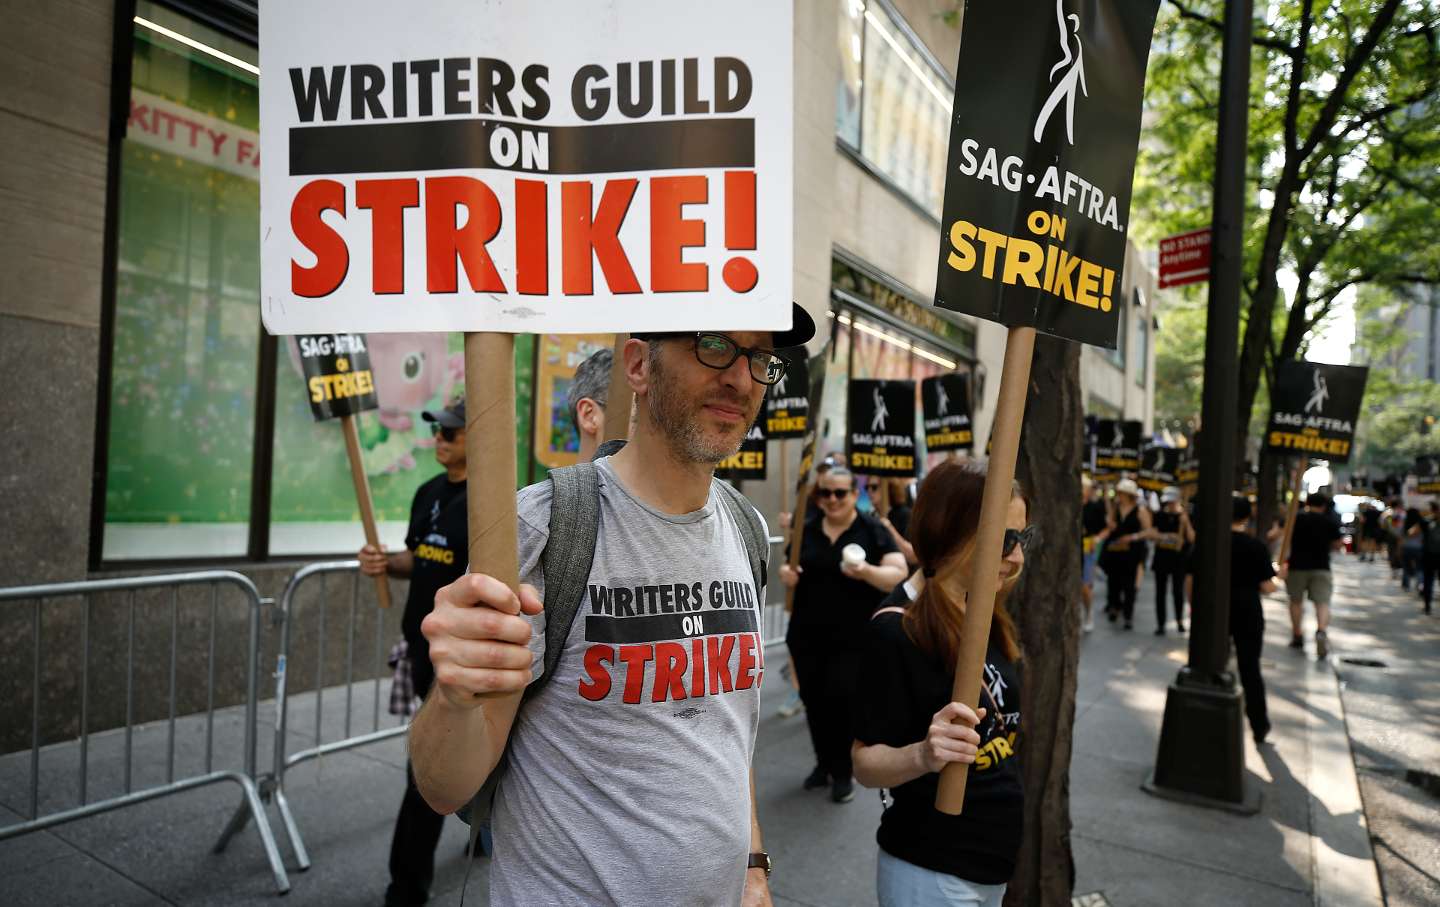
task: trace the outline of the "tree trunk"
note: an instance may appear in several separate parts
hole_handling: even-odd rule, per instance
[[[1080,548],[1076,534],[1081,503],[1080,466],[1083,450],[1083,408],[1079,390],[1080,345],[1042,335],[1037,337],[1016,475],[1031,500],[1030,522],[1039,527],[1044,543],[1027,553],[1024,579],[1011,608],[1018,625],[1023,650],[1022,733],[1019,749],[1025,792],[1025,832],[1016,871],[1005,900],[1007,906],[1069,904],[1075,875],[1070,837],[1069,775],[1074,725],[1080,626]]]

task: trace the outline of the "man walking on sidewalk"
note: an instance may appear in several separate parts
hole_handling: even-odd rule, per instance
[[[1268,546],[1247,531],[1252,512],[1251,504],[1245,497],[1235,495],[1232,506],[1230,609],[1230,634],[1234,643],[1237,670],[1243,691],[1246,714],[1257,746],[1264,743],[1271,728],[1260,662],[1264,633],[1264,618],[1260,595],[1277,590]],[[1196,565],[1192,558],[1188,568],[1193,572]]]
[[[1296,516],[1289,556],[1281,572],[1288,594],[1292,633],[1290,648],[1303,651],[1303,605],[1307,595],[1314,604],[1317,623],[1315,638],[1317,659],[1325,659],[1329,653],[1327,633],[1333,589],[1330,554],[1343,548],[1343,539],[1339,528],[1326,512],[1331,500],[1321,492],[1307,496],[1305,511]]]
[[[437,685],[411,726],[410,750],[420,791],[438,811],[450,813],[469,803],[509,751],[493,802],[495,845],[490,872],[491,905],[647,904],[768,905],[768,863],[754,811],[751,763],[758,724],[763,651],[759,621],[764,582],[764,528],[757,512],[712,475],[717,463],[736,452],[786,363],[770,349],[802,344],[814,334],[814,323],[798,306],[789,332],[693,332],[632,338],[623,348],[625,375],[635,394],[637,417],[627,447],[518,494],[520,594],[488,575],[470,574],[441,590],[423,627],[436,669]],[[586,565],[571,566],[574,550],[545,550],[585,508],[598,508],[598,531]],[[551,504],[571,490],[571,475],[594,495],[573,510]],[[534,681],[544,685],[522,702],[514,697]]]
[[[435,677],[421,623],[432,608],[436,591],[464,574],[467,541],[465,403],[462,399],[444,410],[423,412],[423,419],[431,424],[435,439],[435,458],[445,471],[420,486],[413,499],[404,550],[387,554],[383,548],[367,545],[358,553],[362,572],[369,576],[387,575],[411,580],[401,626],[415,695],[424,699]],[[416,787],[412,765],[406,764],[406,787],[393,834],[389,863],[391,878],[385,897],[386,907],[405,907],[426,902],[433,879],[435,850],[443,830],[444,816],[431,809]]]

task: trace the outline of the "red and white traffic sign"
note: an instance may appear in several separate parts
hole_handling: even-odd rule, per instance
[[[1165,289],[1208,280],[1211,262],[1211,228],[1201,229],[1168,237],[1161,240],[1159,252],[1159,288]]]

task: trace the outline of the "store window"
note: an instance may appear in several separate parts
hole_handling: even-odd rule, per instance
[[[1127,351],[1131,329],[1131,319],[1122,313],[1118,321],[1116,347],[1103,353],[1112,364],[1123,371],[1126,367]],[[1144,307],[1143,299],[1138,288],[1132,291],[1132,304]]]
[[[258,89],[256,50],[153,4],[137,3],[129,120],[121,154],[104,541],[106,559],[244,555],[250,516],[257,355],[259,346]],[[181,41],[182,37],[211,49],[208,53]]]
[[[954,95],[953,81],[905,26],[903,20],[885,0],[839,0],[841,11],[839,27],[840,77],[837,89],[836,138],[923,209],[938,219],[942,209],[945,168]]]
[[[273,374],[274,419],[257,418],[262,338],[259,319],[258,56],[255,47],[151,2],[136,5],[129,121],[121,144],[115,292],[101,560],[105,562],[350,553],[364,539],[339,422],[313,422],[292,341],[280,337]],[[442,407],[463,394],[463,341],[459,334],[368,334],[380,410],[356,417],[382,541],[401,546],[415,489],[440,471],[423,410]],[[518,483],[534,474],[531,455],[534,338],[516,336]],[[273,455],[267,486],[255,487],[252,478],[257,450]],[[268,547],[250,550],[254,521],[264,521]]]
[[[871,269],[839,256],[832,261],[832,308],[827,318],[833,340],[821,410],[820,435],[816,446],[819,456],[844,452],[847,384],[850,379],[910,379],[917,383],[917,414],[920,410],[918,385],[925,378],[949,372],[972,373],[975,328],[939,316],[902,287]],[[923,437],[917,437],[917,444],[923,452]]]

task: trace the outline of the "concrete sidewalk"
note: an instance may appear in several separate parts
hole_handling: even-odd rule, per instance
[[[1125,633],[1102,621],[1083,642],[1071,787],[1078,894],[1090,905],[1274,905],[1378,903],[1378,887],[1332,670],[1287,650],[1283,603],[1267,602],[1270,627],[1264,661],[1276,745],[1258,753],[1247,743],[1250,780],[1265,793],[1261,814],[1245,818],[1156,799],[1139,790],[1154,758],[1166,687],[1185,658],[1185,639],[1153,636],[1153,593],[1146,583],[1135,632]],[[246,828],[221,855],[209,851],[240,799],[237,787],[207,787],[0,842],[0,902],[10,905],[262,904],[275,901],[274,887],[255,829]],[[778,670],[783,652],[771,651],[755,765],[761,820],[777,867],[771,889],[781,907],[847,907],[873,904],[879,795],[861,788],[851,804],[833,805],[822,792],[803,792],[799,784],[814,763],[803,717],[779,718],[774,711],[788,692]],[[274,807],[268,812],[293,884],[288,904],[380,904],[385,886],[390,836],[403,787],[403,743],[392,739],[303,764],[290,772],[285,786],[314,867],[299,873]],[[459,904],[466,826],[449,819],[437,855],[436,904]],[[0,825],[27,810],[28,753],[0,757]],[[120,784],[119,734],[92,739],[92,797]],[[58,746],[42,753],[47,797],[72,798],[75,753]],[[164,776],[165,726],[136,731],[136,771]],[[313,735],[313,694],[293,697],[288,746],[293,751],[309,744]],[[238,766],[240,716],[232,709],[217,724],[216,751],[227,766]],[[195,764],[203,739],[203,721],[181,720],[178,767]],[[355,732],[369,731],[375,714],[369,685],[358,691],[350,712]],[[326,696],[325,736],[337,735],[344,721],[343,694]],[[486,861],[475,861],[466,904],[485,904]],[[260,765],[268,765],[273,738],[270,708],[261,707]]]
[[[1262,793],[1260,813],[1250,817],[1175,803],[1146,794],[1139,788],[1153,767],[1168,686],[1187,659],[1188,638],[1177,635],[1172,622],[1165,637],[1155,636],[1154,593],[1148,574],[1137,604],[1136,629],[1127,633],[1097,614],[1095,630],[1082,641],[1071,786],[1077,895],[1098,892],[1113,905],[1354,905],[1381,904],[1380,891],[1334,671],[1330,665],[1288,649],[1289,622],[1282,592],[1265,599],[1267,627],[1262,663],[1273,730],[1266,746],[1257,749],[1245,731],[1247,782]],[[1097,586],[1097,602],[1103,601],[1103,579]]]

